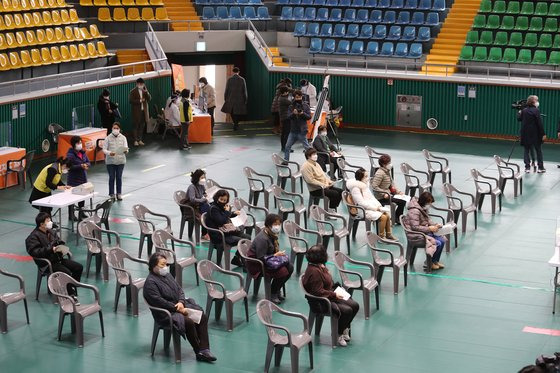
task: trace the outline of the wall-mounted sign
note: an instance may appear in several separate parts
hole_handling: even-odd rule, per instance
[[[18,106],[16,105],[12,105],[11,111],[12,113],[12,120],[17,120],[18,118]]]
[[[476,97],[476,87],[469,87],[468,92],[468,98],[475,99]]]
[[[466,87],[464,86],[457,86],[457,97],[465,97],[466,89]]]
[[[19,116],[20,118],[24,118],[26,115],[26,104],[24,103],[20,103],[19,106]]]
[[[387,85],[389,86],[393,86],[393,79],[387,79]]]

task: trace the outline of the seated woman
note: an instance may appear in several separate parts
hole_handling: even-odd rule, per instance
[[[326,166],[329,162],[329,157],[325,154],[320,153],[328,153],[330,157],[330,166],[335,172],[339,170],[338,169],[337,158],[341,157],[344,158],[337,147],[331,142],[327,135],[327,129],[325,125],[321,125],[318,129],[318,133],[314,140],[312,144],[313,148],[319,152],[317,162],[326,173]]]
[[[229,194],[226,190],[220,189],[213,195],[213,201],[210,205],[205,224],[210,228],[218,229],[227,227],[226,224],[230,223],[232,218],[239,214],[239,211],[232,212],[229,203]],[[225,232],[224,233],[226,245],[235,246],[242,239],[250,239],[251,237],[239,229],[232,229]],[[210,231],[209,234],[211,242],[215,245],[218,252],[218,263],[220,263],[222,254],[224,249],[222,246],[222,238],[219,233]],[[230,263],[241,267],[243,264],[238,253],[236,252],[235,256]]]
[[[301,167],[301,172],[304,179],[307,184],[311,196],[320,197],[324,189],[324,194],[329,200],[329,207],[336,210],[342,198],[342,189],[333,186],[334,184],[326,175],[325,173],[317,162],[318,157],[317,150],[310,148],[305,151],[305,155],[307,160]]]
[[[383,206],[387,205],[391,202],[390,196],[405,194],[399,190],[395,185],[391,177],[391,168],[392,170],[391,157],[388,155],[382,155],[379,159],[380,168],[376,172],[371,182],[371,186],[375,196]],[[400,216],[403,214],[406,204],[406,200],[396,198],[391,201],[397,205],[394,219],[398,224]]]
[[[443,248],[447,240],[444,236],[439,236],[435,234],[442,225],[434,223],[429,216],[429,210],[431,205],[435,200],[430,192],[424,192],[417,198],[412,198],[408,205],[408,213],[405,221],[410,230],[421,232],[427,235],[426,244],[426,254],[432,257],[432,270],[436,270],[444,268],[444,264],[440,262],[440,259]],[[413,240],[418,240],[418,238],[412,235],[408,235],[408,239]]]
[[[188,188],[186,192],[186,200],[184,203],[191,205],[195,211],[195,219],[200,219],[200,217],[203,213],[208,212],[210,207],[207,201],[205,186],[206,180],[206,173],[200,169],[196,169],[191,175],[191,184]],[[202,240],[209,240],[208,231],[202,226]]]
[[[169,272],[167,265],[166,257],[160,253],[153,253],[148,262],[149,272],[143,288],[143,294],[146,301],[150,306],[165,309],[170,312],[174,327],[181,336],[189,341],[196,355],[197,361],[211,362],[216,361],[216,358],[210,351],[208,332],[208,317],[203,313],[199,323],[197,325],[188,315],[190,310],[202,311],[202,308],[191,298],[186,298],[183,290],[177,283],[173,277]],[[161,325],[166,325],[168,322],[168,316],[161,311],[151,310],[154,320]]]
[[[256,236],[252,242],[249,252],[249,256],[258,259],[263,262],[265,269],[264,276],[273,279],[271,285],[271,301],[279,305],[284,298],[279,294],[282,288],[293,272],[294,268],[284,251],[280,251],[278,237],[282,228],[282,222],[281,217],[275,214],[269,214],[265,219],[265,227]],[[250,262],[248,270],[253,278],[258,278],[261,274],[261,267]],[[267,262],[267,256],[283,257],[284,261],[281,266],[277,267]]]
[[[309,264],[303,276],[302,283],[306,291],[312,295],[322,297],[328,298],[332,306],[333,317],[338,317],[338,345],[345,347],[350,340],[349,330],[352,321],[359,310],[359,304],[351,298],[344,300],[334,292],[337,286],[333,281],[332,277],[325,265],[328,259],[328,255],[326,249],[321,245],[314,245],[306,252],[306,257]],[[309,307],[315,312],[321,312],[321,304],[317,301],[308,299]]]
[[[392,240],[398,240],[392,234],[392,224],[390,215],[382,205],[375,197],[370,190],[368,184],[369,176],[366,170],[360,167],[355,173],[355,180],[348,180],[346,184],[347,189],[350,191],[354,204],[364,208],[366,214],[365,218],[371,221],[375,221],[379,220],[378,224],[379,236],[380,238]]]

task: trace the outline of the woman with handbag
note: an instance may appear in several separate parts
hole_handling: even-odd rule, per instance
[[[249,257],[255,258],[263,262],[265,271],[264,276],[272,279],[271,288],[271,301],[276,304],[280,303],[285,299],[279,293],[286,282],[292,275],[294,268],[285,252],[279,249],[279,245],[278,236],[281,231],[282,221],[280,216],[275,214],[268,214],[265,219],[265,227],[256,236],[252,243],[248,253]],[[248,271],[254,279],[258,278],[261,274],[261,267],[253,263],[249,263]]]
[[[202,169],[198,169],[191,173],[191,183],[186,192],[186,200],[181,202],[192,206],[195,212],[195,218],[199,220],[201,215],[209,210],[210,207],[207,201],[205,184],[206,180],[206,174]],[[206,241],[210,240],[207,230],[202,226],[201,231],[202,235],[201,239]]]

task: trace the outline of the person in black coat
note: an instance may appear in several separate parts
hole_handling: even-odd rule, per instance
[[[303,101],[303,95],[301,91],[297,90],[294,93],[294,100],[289,108],[289,113],[288,117],[291,122],[291,126],[290,133],[288,137],[284,152],[284,159],[289,160],[292,145],[297,141],[300,141],[303,145],[305,151],[311,147],[307,140],[307,131],[308,133],[307,121],[311,119],[311,114],[309,105]]]
[[[80,136],[72,136],[70,142],[71,146],[67,152],[66,158],[70,163],[70,165],[67,177],[67,185],[71,187],[78,186],[87,182],[87,171],[91,165],[91,164],[84,149],[82,140]],[[74,205],[68,206],[70,219],[78,220],[74,215]],[[77,204],[80,208],[84,206],[86,202],[82,201]],[[82,212],[80,215],[79,219],[85,219],[87,216]]]
[[[103,127],[107,129],[107,135],[111,134],[113,123],[116,122],[118,105],[114,103],[110,100],[110,91],[107,89],[103,89],[102,93],[99,97],[97,105],[98,110],[100,114]]]
[[[312,144],[314,149],[318,151],[318,157],[317,162],[326,173],[326,166],[329,162],[330,158],[330,167],[333,167],[334,172],[338,171],[338,167],[337,160],[339,157],[344,158],[338,148],[332,143],[328,137],[327,133],[327,129],[325,125],[319,126],[317,135],[314,140]],[[323,154],[321,153],[327,153],[330,155]]]
[[[531,164],[535,169],[535,151],[537,160],[538,172],[541,173],[547,172],[544,167],[541,146],[546,138],[539,108],[538,96],[533,95],[528,97],[527,102],[527,106],[517,114],[518,121],[522,122],[520,133],[520,143],[524,148],[524,154],[525,172],[530,172]]]
[[[191,298],[186,298],[183,290],[169,272],[166,258],[163,254],[155,253],[149,258],[149,273],[145,281],[143,289],[143,294],[146,301],[150,306],[165,309],[170,312],[174,327],[181,336],[189,341],[196,355],[196,359],[200,361],[211,362],[218,360],[210,351],[208,331],[208,317],[203,313],[200,321],[197,325],[188,315],[190,310],[195,310],[202,311],[202,308]],[[167,314],[161,311],[151,310],[154,320],[161,325],[165,325],[169,322]]]
[[[58,238],[56,231],[52,230],[53,224],[50,214],[46,212],[41,212],[35,217],[36,227],[25,240],[26,250],[31,257],[46,259],[51,262],[53,272],[62,272],[69,275],[74,279],[79,282],[83,271],[83,266],[79,263],[63,257],[61,253],[55,251],[57,246],[66,243]],[[74,297],[77,295],[76,288],[72,285],[68,285],[68,294]],[[41,269],[45,268],[47,264],[42,261],[35,260],[36,265]]]

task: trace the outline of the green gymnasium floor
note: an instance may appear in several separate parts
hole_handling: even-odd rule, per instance
[[[560,161],[560,146],[546,145],[544,151],[548,173],[525,175],[523,197],[513,198],[513,186],[507,185],[502,212],[492,217],[488,200],[479,216],[479,227],[476,232],[470,216],[467,233],[459,238],[459,247],[441,258],[447,268],[428,277],[421,272],[422,253],[411,271],[407,288],[393,295],[391,273],[385,274],[380,291],[380,310],[376,311],[372,299],[372,317],[365,321],[362,308],[353,323],[353,338],[348,348],[330,349],[328,321],[324,326],[320,341],[315,342],[315,371],[321,373],[350,371],[387,372],[493,372],[517,372],[522,366],[532,363],[537,355],[560,350],[559,337],[522,332],[524,326],[560,330],[560,316],[552,316],[552,280],[554,272],[546,263],[554,251],[554,235],[560,200],[560,174],[555,162]],[[227,333],[224,319],[218,324],[211,319],[210,334],[212,350],[219,359],[215,365],[197,363],[187,341],[183,342],[182,364],[174,365],[172,357],[163,355],[161,336],[154,359],[149,353],[153,319],[142,300],[139,319],[126,310],[123,293],[118,311],[113,313],[114,273],[110,272],[109,282],[105,283],[92,272],[84,281],[100,288],[107,336],[102,339],[97,316],[85,320],[85,348],[77,348],[67,320],[61,343],[56,340],[58,308],[47,295],[44,280],[39,302],[34,300],[36,268],[33,262],[15,260],[2,255],[0,265],[4,269],[25,276],[29,301],[31,324],[26,326],[22,303],[9,306],[9,333],[0,336],[0,372],[132,372],[159,371],[220,372],[257,372],[263,369],[267,334],[255,315],[255,299],[250,300],[250,322],[244,321],[242,304],[236,304],[234,310],[235,330]],[[210,145],[195,145],[190,152],[176,150],[174,138],[165,142],[153,141],[129,155],[124,175],[125,200],[114,205],[111,217],[123,219],[110,227],[121,233],[124,249],[136,256],[139,228],[131,216],[131,205],[138,203],[171,216],[174,230],[178,232],[179,211],[172,199],[173,190],[186,189],[189,182],[188,171],[205,167],[209,177],[224,185],[236,187],[243,198],[247,198],[247,184],[241,168],[248,165],[261,172],[274,173],[270,154],[279,149],[278,138],[254,127],[234,135],[225,131]],[[363,146],[368,145],[391,154],[396,167],[404,160],[421,169],[426,168],[420,150],[426,148],[449,157],[455,186],[468,191],[475,190],[468,170],[474,167],[490,174],[497,174],[492,158],[493,153],[507,157],[512,143],[491,140],[349,130],[341,135],[348,162],[370,167]],[[24,240],[32,228],[36,211],[27,204],[29,190],[11,189],[0,191],[0,253],[26,255]],[[294,276],[287,284],[286,309],[307,314],[308,308]],[[204,306],[206,299],[205,286],[195,287],[193,271],[191,266],[184,275],[185,292]],[[89,177],[101,194],[107,193],[105,166],[99,163],[90,170]],[[364,228],[361,224],[357,239],[352,245],[352,257],[371,261],[364,243]],[[86,251],[82,240],[76,248],[74,235],[64,232],[77,260],[85,265]],[[281,366],[270,371],[290,372],[289,354],[286,350]],[[437,178],[435,185],[436,204],[442,205],[441,178]],[[0,292],[10,291],[16,283],[1,278]],[[300,371],[309,371],[306,351],[300,355]],[[292,159],[301,162],[304,158],[298,145]],[[137,276],[144,276],[146,271],[139,265],[133,267]],[[204,244],[197,250],[201,259],[206,256],[207,248]],[[520,162],[521,148],[516,147],[513,159]],[[403,176],[396,170],[396,182],[403,187]],[[396,227],[396,235],[404,242],[402,228]],[[355,299],[362,305],[361,292],[356,292]]]

